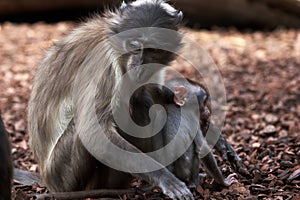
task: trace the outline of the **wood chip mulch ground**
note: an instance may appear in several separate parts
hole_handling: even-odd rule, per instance
[[[247,177],[239,175],[239,182],[228,188],[219,189],[213,188],[207,183],[198,187],[195,193],[196,199],[253,199],[300,200],[300,31],[281,29],[267,32],[259,31],[248,31],[241,32],[234,29],[216,29],[210,31],[185,29],[186,33],[208,51],[219,68],[226,88],[227,102],[226,109],[227,113],[223,133],[236,150],[251,176]],[[41,22],[32,24],[15,24],[6,22],[0,24],[0,109],[10,136],[14,165],[17,168],[34,171],[38,171],[38,166],[34,160],[28,142],[26,108],[30,93],[31,83],[36,67],[47,48],[55,41],[59,39],[75,25],[71,22],[62,22],[51,24],[46,24]],[[24,186],[15,182],[13,190],[16,199],[22,199],[31,194],[42,194],[47,192],[46,188],[35,185]],[[125,195],[118,199],[159,199],[164,197],[160,193],[151,192],[146,194]],[[236,171],[227,163],[222,161],[221,157],[217,155],[218,163],[225,175]],[[192,77],[189,71],[183,65],[178,69],[183,73]]]

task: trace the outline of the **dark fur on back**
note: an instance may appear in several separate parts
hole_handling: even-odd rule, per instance
[[[11,158],[10,145],[7,137],[7,133],[4,126],[1,116],[0,117],[0,182],[1,180],[0,187],[0,200],[6,200],[11,199],[11,188],[12,170],[12,163]]]

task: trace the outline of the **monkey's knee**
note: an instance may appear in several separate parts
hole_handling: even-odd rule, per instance
[[[174,174],[181,180],[185,182],[189,181],[190,177],[191,177],[191,173],[192,161],[190,157],[186,155],[182,155],[176,162],[175,160]]]

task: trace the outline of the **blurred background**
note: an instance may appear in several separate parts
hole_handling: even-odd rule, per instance
[[[169,2],[176,4],[176,6],[184,11],[187,21],[201,27],[208,27],[215,25],[244,27],[261,28],[276,28],[277,26],[300,28],[300,0],[209,0],[172,0]],[[31,20],[38,19],[35,17],[43,18],[46,20],[53,20],[60,19],[57,17],[73,18],[77,16],[81,16],[86,12],[103,10],[103,7],[108,7],[120,4],[121,0],[53,0],[49,1],[35,0],[0,0],[0,16],[3,20],[11,18],[17,20]]]
[[[222,200],[226,199],[299,200],[300,176],[300,31],[300,0],[173,0],[169,2],[184,13],[184,26],[182,30],[187,36],[199,44],[209,55],[216,64],[222,76],[226,91],[227,103],[223,108],[226,112],[226,117],[222,132],[240,156],[250,175],[246,177],[230,167],[229,163],[220,156],[215,154],[219,165],[225,176],[232,173],[237,172],[239,183],[235,184],[228,188],[211,188],[209,177],[203,185],[198,186],[194,192],[196,199],[215,199]],[[48,48],[55,42],[59,40],[82,21],[96,13],[101,13],[104,8],[110,8],[120,5],[121,1],[117,0],[0,0],[0,108],[12,145],[12,151],[14,166],[21,169],[39,172],[39,167],[33,157],[28,143],[27,120],[27,104],[31,89],[31,82],[37,66]],[[14,181],[13,194],[13,199],[34,199],[28,198],[38,194],[47,193],[47,188],[37,185],[23,185]],[[189,78],[199,81],[194,71],[187,67],[186,63],[176,60],[173,67]],[[159,191],[145,194],[125,195],[117,199],[165,199]],[[188,49],[189,53],[193,54],[198,49]]]

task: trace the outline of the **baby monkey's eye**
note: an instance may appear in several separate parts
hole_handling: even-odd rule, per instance
[[[132,41],[128,41],[126,46],[126,50],[134,54],[136,54],[140,53],[143,48],[143,44],[140,41],[136,40],[130,40]]]

